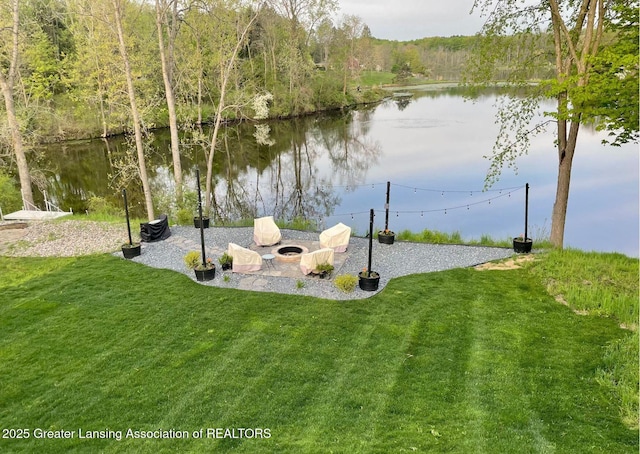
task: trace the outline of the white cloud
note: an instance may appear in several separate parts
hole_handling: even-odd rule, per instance
[[[484,20],[476,13],[469,15],[474,0],[450,0],[446,2],[418,0],[405,0],[393,2],[386,0],[339,0],[340,9],[339,15],[347,14],[359,16],[369,27],[374,37],[402,41],[434,36],[471,35],[479,32]]]

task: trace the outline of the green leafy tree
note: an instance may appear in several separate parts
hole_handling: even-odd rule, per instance
[[[16,187],[12,178],[1,170],[0,171],[0,207],[4,215],[20,209],[22,205],[21,195],[19,190]]]
[[[116,30],[119,46],[118,47],[122,61],[124,75],[127,85],[127,90],[134,132],[135,142],[138,160],[139,175],[142,183],[148,219],[152,221],[155,217],[152,196],[146,166],[144,150],[142,123],[142,118],[138,106],[132,66],[129,56],[130,52],[127,45],[125,31],[123,25],[123,14],[125,14],[127,4],[126,0],[111,0],[112,9],[111,12]]]
[[[157,33],[159,52],[162,69],[162,73],[165,90],[165,96],[168,112],[173,163],[177,202],[181,203],[182,198],[183,182],[179,145],[177,112],[176,106],[174,72],[175,60],[175,48],[179,27],[178,0],[155,0]]]
[[[590,0],[562,2],[547,0],[531,3],[514,0],[475,0],[474,9],[486,17],[479,46],[471,63],[468,82],[478,85],[491,83],[499,69],[503,71],[507,49],[504,43],[516,44],[521,51],[511,57],[506,83],[512,87],[525,88],[537,68],[551,65],[554,70],[554,77],[541,83],[538,90],[528,90],[524,97],[521,91],[515,91],[502,100],[497,117],[500,128],[491,158],[491,166],[486,180],[489,185],[496,181],[504,165],[515,166],[515,159],[528,151],[530,137],[544,130],[547,124],[556,124],[556,151],[558,173],[555,203],[553,207],[550,239],[554,246],[561,248],[563,243],[572,167],[581,123],[601,114],[611,129],[616,128],[617,142],[621,143],[637,137],[638,123],[626,119],[637,118],[638,104],[632,105],[625,103],[606,106],[612,99],[611,93],[617,93],[621,75],[637,74],[638,42],[633,50],[626,46],[604,45],[605,32],[612,33],[612,42],[626,41],[624,33],[631,33],[633,20],[621,20],[619,5],[629,5],[637,11],[637,2]],[[537,112],[541,101],[550,97],[555,99],[556,107],[545,122],[531,127],[531,122]],[[597,70],[600,60],[618,61],[618,57],[631,63],[608,72]],[[541,50],[540,41],[548,36],[552,50],[551,59]],[[628,58],[619,54],[629,51]],[[613,27],[614,21],[620,25]]]
[[[33,195],[31,185],[31,177],[26,157],[22,129],[17,114],[15,99],[16,86],[20,77],[20,52],[22,44],[20,30],[21,25],[19,4],[19,0],[14,0],[0,3],[0,89],[3,95],[8,126],[11,137],[11,144],[16,160],[23,200],[28,204],[33,205]]]
[[[610,33],[605,36],[606,40],[600,53],[593,60],[593,69],[588,90],[584,90],[584,100],[585,119],[596,121],[598,129],[609,131],[609,138],[605,142],[617,145],[638,140],[638,125],[640,120],[638,115],[639,95],[638,63],[639,23],[639,11],[637,2],[634,4],[619,0],[612,8],[612,15],[607,23]]]

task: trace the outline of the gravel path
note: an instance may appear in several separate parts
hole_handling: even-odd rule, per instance
[[[73,221],[31,223],[18,234],[16,229],[0,229],[0,254],[8,256],[74,256],[98,253],[111,253],[121,258],[120,246],[126,241],[126,225],[73,220]],[[392,245],[383,245],[374,240],[372,269],[381,275],[379,290],[383,289],[391,278],[412,274],[430,272],[462,267],[469,267],[495,260],[511,257],[513,253],[512,249],[488,247],[397,242]],[[301,272],[299,277],[280,277],[261,274],[244,274],[224,272],[218,267],[215,279],[201,284],[209,286],[312,296],[338,300],[366,298],[376,293],[363,291],[358,288],[352,293],[346,294],[336,288],[332,280],[304,277]],[[193,271],[185,267],[183,260],[185,253],[192,250],[200,251],[200,231],[192,227],[172,226],[172,235],[167,240],[150,243],[142,243],[142,255],[131,260],[151,267],[167,269],[182,273],[195,280]],[[247,247],[252,244],[253,227],[228,228],[224,227],[214,227],[205,230],[205,243],[207,247],[207,255],[217,263],[217,259],[227,248],[228,243],[232,242]],[[367,265],[368,253],[368,238],[351,237],[344,264],[333,272],[333,277],[342,274],[356,275]],[[282,229],[283,240],[318,241],[318,233]],[[137,231],[133,241],[140,241]]]
[[[372,269],[381,275],[379,290],[383,289],[391,278],[412,274],[437,271],[462,267],[470,267],[490,261],[511,257],[514,253],[511,249],[502,248],[454,245],[439,245],[418,243],[398,242],[392,245],[385,245],[373,241]],[[317,278],[304,278],[301,272],[299,278],[266,276],[260,274],[250,275],[227,272],[222,273],[219,267],[215,279],[201,284],[211,286],[312,296],[339,300],[371,297],[375,292],[362,291],[358,288],[352,293],[345,293],[336,288],[332,280],[321,280]],[[183,273],[195,280],[194,272],[186,268],[183,262],[183,255],[190,250],[200,250],[200,231],[191,227],[171,226],[172,236],[164,241],[149,243],[142,243],[142,254],[132,260],[153,267],[169,269]],[[208,255],[215,260],[225,251],[230,241],[248,248],[252,241],[253,229],[249,227],[233,228],[216,228],[205,229],[205,243]],[[352,237],[347,252],[348,256],[341,268],[334,270],[333,275],[348,274],[356,275],[367,265],[368,255],[368,239]],[[313,241],[318,239],[318,233],[289,230],[282,230],[283,239]]]
[[[66,257],[100,253],[109,253],[120,249],[121,245],[127,241],[126,223],[118,224],[101,222],[74,220],[66,220],[64,221],[40,221],[24,223],[20,222],[6,222],[0,223],[0,254],[5,256],[22,257],[36,256],[43,257]],[[138,235],[134,241],[140,241]]]

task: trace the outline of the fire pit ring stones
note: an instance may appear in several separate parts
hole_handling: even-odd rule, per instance
[[[301,245],[290,244],[288,245],[281,245],[272,249],[271,253],[272,253],[277,261],[286,262],[293,262],[300,261],[301,255],[309,252],[308,248]]]

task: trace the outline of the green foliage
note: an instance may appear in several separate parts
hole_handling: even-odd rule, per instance
[[[415,233],[405,229],[397,234],[396,239],[404,241],[409,241],[430,243],[437,244],[463,244],[462,235],[458,231],[451,233],[440,232],[427,229],[425,229],[421,232]]]
[[[221,255],[218,260],[220,265],[231,265],[233,261],[233,257],[227,253],[226,252]]]
[[[191,269],[195,269],[196,268],[202,264],[200,256],[200,253],[196,251],[190,251],[185,255],[183,259],[185,264],[187,268]]]
[[[111,203],[103,197],[95,196],[91,196],[88,202],[88,210],[91,215],[101,217],[116,217],[121,219],[125,214],[123,208],[117,207]]]
[[[326,273],[330,273],[334,270],[334,266],[328,263],[320,263],[322,264],[318,264],[315,269],[319,272],[321,273],[326,272]]]
[[[192,211],[186,208],[181,208],[177,210],[175,217],[176,221],[178,225],[189,225],[193,223],[193,217]]]
[[[5,215],[6,214],[20,210],[22,206],[22,196],[12,177],[0,170],[0,207]]]
[[[357,276],[349,274],[342,274],[334,278],[334,285],[340,290],[346,293],[350,293],[354,291],[357,284],[358,280]]]
[[[616,145],[638,141],[639,115],[640,106],[639,95],[639,16],[638,1],[634,2],[617,2],[614,7],[615,17],[610,24],[610,28],[613,32],[599,54],[592,60],[593,68],[588,87],[572,97],[582,104],[585,120],[593,120],[599,129],[608,131],[611,138],[604,141]]]
[[[281,228],[291,229],[293,230],[312,231],[317,230],[317,222],[313,220],[302,218],[304,217],[296,217],[291,220],[287,221],[283,220],[276,220],[276,224]]]

